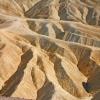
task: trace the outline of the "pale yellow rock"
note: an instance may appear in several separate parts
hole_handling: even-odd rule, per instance
[[[98,1],[95,2],[90,0],[85,1],[81,0],[38,0],[40,1],[32,0],[0,0],[0,96],[15,97],[27,99],[38,100],[99,100],[100,88],[100,32],[99,7],[97,3]]]

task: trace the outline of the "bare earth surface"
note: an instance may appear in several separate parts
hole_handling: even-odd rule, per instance
[[[0,100],[59,100],[100,100],[100,1],[98,0],[0,0]]]

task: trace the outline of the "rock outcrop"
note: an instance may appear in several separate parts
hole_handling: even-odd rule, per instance
[[[0,0],[0,96],[4,96],[0,98],[2,100],[14,100],[20,100],[20,98],[28,99],[37,100],[99,100],[100,98],[99,93],[100,95],[100,28],[99,24],[100,20],[99,13],[99,1],[89,0],[38,0],[40,1],[34,0]]]

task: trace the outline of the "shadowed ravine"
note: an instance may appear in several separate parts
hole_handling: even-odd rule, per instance
[[[32,59],[33,55],[32,50],[30,49],[26,51],[21,57],[21,61],[16,72],[4,83],[4,85],[0,91],[0,95],[3,96],[7,96],[8,97],[12,95],[12,94],[16,89],[19,84],[23,78],[24,74],[24,71],[27,66],[28,62]]]

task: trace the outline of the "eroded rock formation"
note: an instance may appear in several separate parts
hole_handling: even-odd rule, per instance
[[[100,98],[99,93],[100,95],[100,32],[99,1],[89,0],[30,0],[0,0],[0,95],[2,99],[12,99],[14,98],[9,97],[15,97],[27,99],[38,100],[99,100]]]

